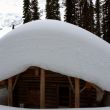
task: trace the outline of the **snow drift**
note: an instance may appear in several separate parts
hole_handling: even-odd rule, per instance
[[[30,66],[35,66],[39,67],[66,75],[80,78],[93,83],[99,86],[103,89],[110,91],[110,85],[109,87],[110,81],[110,45],[106,42],[99,38],[95,35],[85,30],[74,25],[59,21],[53,20],[39,20],[37,21],[36,21],[25,24],[9,33],[2,38],[0,40],[0,80],[3,80],[12,76],[20,73],[27,69]]]
[[[110,110],[110,108],[108,107],[103,107],[101,108],[72,108],[66,109],[68,108],[57,109],[60,110]],[[1,106],[0,104],[0,110],[39,110],[37,109],[31,109],[21,108],[11,107]],[[48,110],[57,110],[55,109],[45,109]],[[39,109],[42,110],[46,110],[44,109]]]

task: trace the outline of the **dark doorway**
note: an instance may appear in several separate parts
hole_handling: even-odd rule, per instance
[[[70,91],[69,86],[60,86],[59,89],[59,107],[69,107],[69,105],[70,99],[69,101]]]

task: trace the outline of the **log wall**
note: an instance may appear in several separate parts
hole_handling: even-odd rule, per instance
[[[45,71],[45,108],[66,108],[83,107],[92,107],[96,106],[96,91],[93,87],[89,85],[89,87],[84,88],[86,84],[86,82],[82,80],[81,79],[79,83],[80,85],[79,91],[79,95],[80,96],[76,96],[75,95],[77,91],[75,93],[75,78],[71,77],[69,78],[66,76],[62,75],[58,73],[56,73],[49,71]],[[34,108],[40,108],[40,68],[31,68],[26,71],[20,74],[15,85],[13,92],[13,106],[19,107]],[[77,107],[76,105],[76,101],[77,100]],[[78,101],[77,99],[79,97]],[[73,88],[72,86],[73,84]],[[74,98],[76,97],[76,99]]]

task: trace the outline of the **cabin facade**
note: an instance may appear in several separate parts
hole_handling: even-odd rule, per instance
[[[63,75],[59,73],[57,73],[39,68],[35,67],[31,67],[25,71],[24,72],[17,75],[6,80],[4,84],[7,86],[8,96],[6,97],[5,98],[5,105],[14,106],[14,107],[31,108],[75,108],[92,107],[96,107],[97,105],[97,93],[96,86],[90,83],[80,79]]]

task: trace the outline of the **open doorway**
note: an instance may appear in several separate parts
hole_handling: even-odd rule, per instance
[[[70,104],[70,90],[69,86],[59,86],[58,92],[59,96],[58,101],[59,99],[59,107],[63,108],[62,107],[68,108]]]

